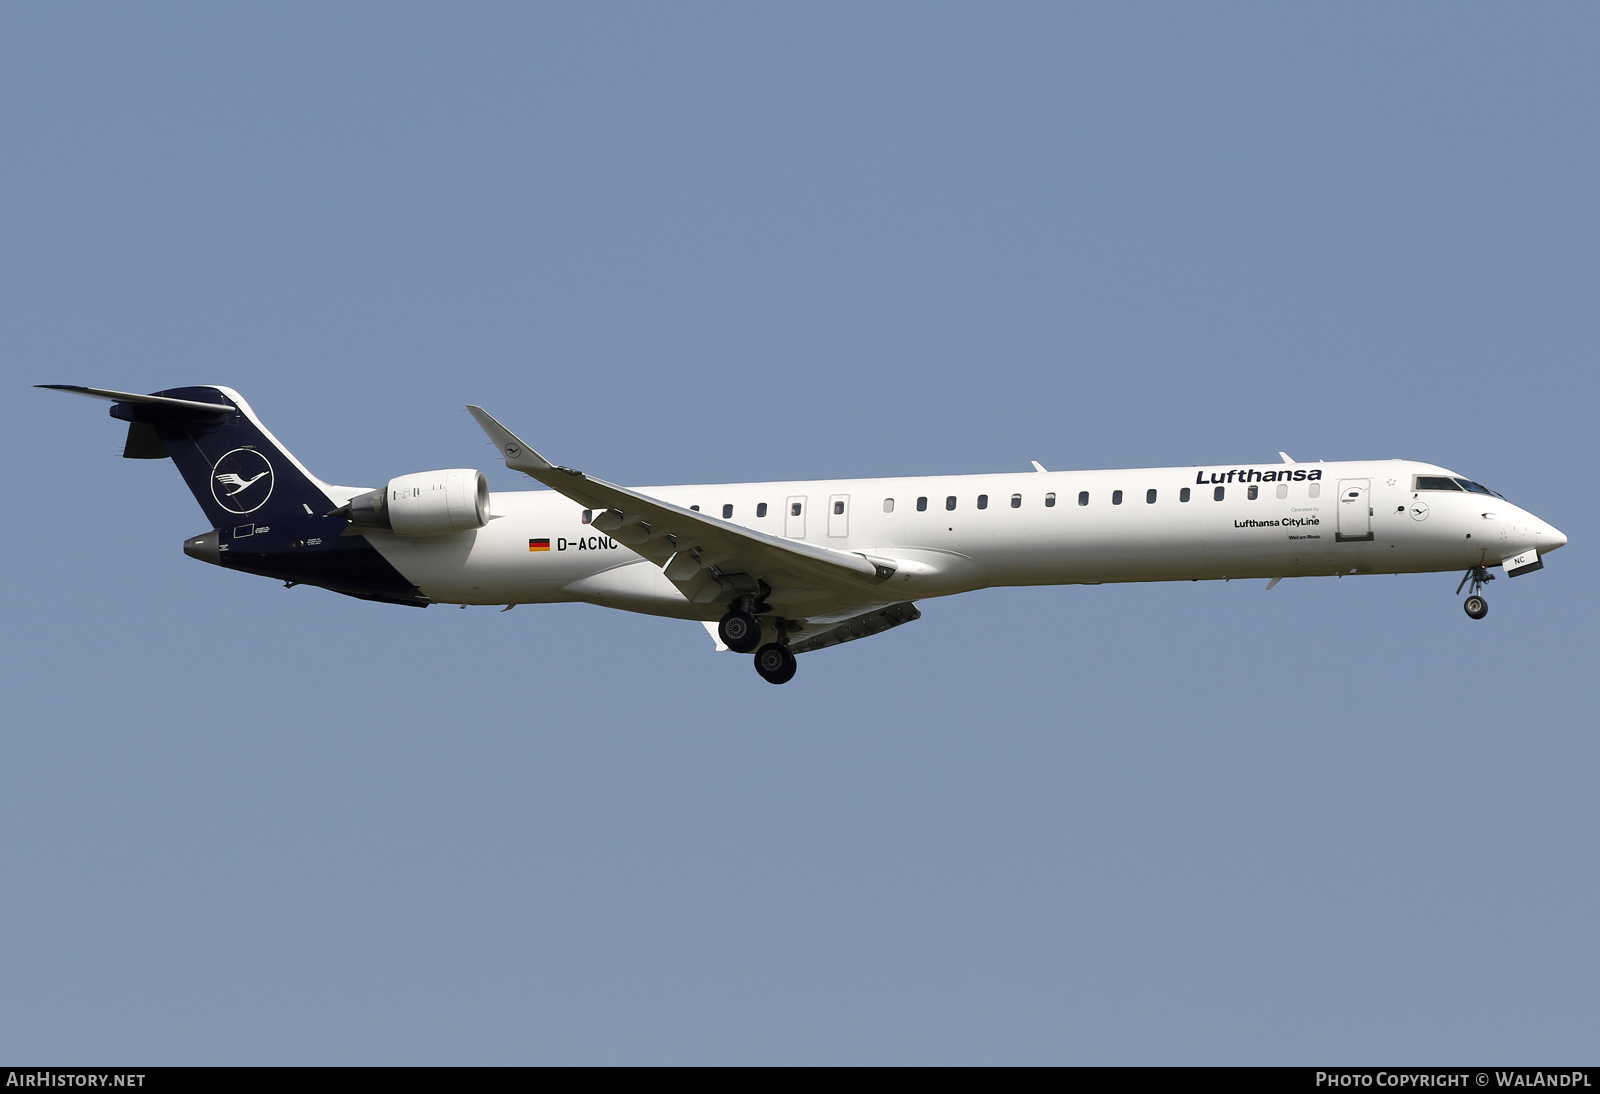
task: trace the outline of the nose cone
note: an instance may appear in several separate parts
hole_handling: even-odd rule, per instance
[[[184,543],[184,552],[189,556],[211,564],[221,565],[221,560],[218,531],[214,530],[203,535],[187,539]]]
[[[1565,534],[1552,526],[1545,524],[1539,537],[1539,549],[1543,554],[1565,545],[1567,541]]]

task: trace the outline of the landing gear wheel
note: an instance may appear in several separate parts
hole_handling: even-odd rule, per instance
[[[754,663],[756,670],[761,677],[773,685],[787,683],[795,674],[797,665],[795,656],[786,648],[772,642],[761,647],[755,654]]]
[[[736,653],[750,653],[760,644],[761,626],[753,616],[743,611],[734,610],[727,613],[719,622],[718,631],[721,642]]]
[[[1494,580],[1494,575],[1488,573],[1487,568],[1481,565],[1469,568],[1456,589],[1457,595],[1471,582],[1470,594],[1464,603],[1464,610],[1469,617],[1475,620],[1483,619],[1488,613],[1488,603],[1479,593],[1487,582]]]

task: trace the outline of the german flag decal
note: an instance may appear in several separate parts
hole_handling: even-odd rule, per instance
[[[528,542],[528,548],[530,552],[545,552],[550,550],[550,541],[547,537],[546,538],[530,539]]]

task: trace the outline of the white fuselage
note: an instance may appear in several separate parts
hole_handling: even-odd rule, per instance
[[[1413,489],[1417,476],[1455,476],[1436,465],[1391,460],[1308,464],[1276,464],[654,487],[639,492],[748,528],[825,547],[891,559],[897,564],[885,598],[911,600],[998,586],[1452,571],[1493,564],[1531,548],[1543,554],[1567,542],[1558,530],[1497,496],[1473,492]],[[656,566],[586,524],[582,506],[551,490],[494,493],[486,527],[447,535],[404,537],[385,532],[364,532],[379,552],[435,603],[514,604],[580,601],[686,619],[715,619],[726,609],[690,603]],[[780,588],[770,596],[775,611],[813,614],[833,607],[830,593]]]

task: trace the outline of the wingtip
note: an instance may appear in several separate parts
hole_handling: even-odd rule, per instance
[[[508,468],[526,473],[537,470],[546,470],[554,467],[549,461],[528,445],[481,407],[468,403],[467,408],[493,444],[501,453]]]

